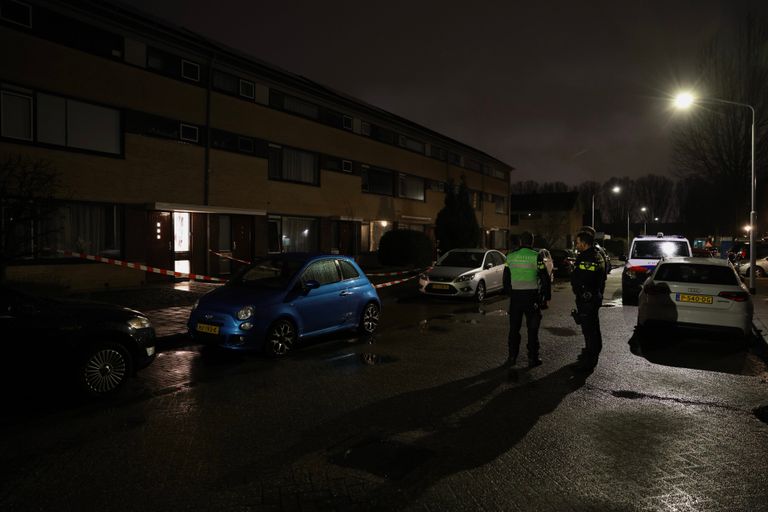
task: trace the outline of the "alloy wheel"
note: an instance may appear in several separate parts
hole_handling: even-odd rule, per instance
[[[125,356],[121,351],[111,347],[103,347],[97,349],[89,354],[83,367],[83,376],[86,389],[90,394],[97,395],[103,395],[111,393],[120,387],[124,382],[128,374],[128,370],[129,364]]]
[[[378,327],[379,321],[379,308],[377,304],[373,303],[368,303],[363,312],[360,327],[363,334],[371,334],[375,332]]]
[[[267,339],[267,349],[270,354],[276,356],[282,356],[291,350],[295,342],[296,336],[296,332],[292,323],[287,320],[280,320],[273,325],[268,334]]]
[[[480,281],[477,286],[476,290],[475,297],[478,302],[482,302],[484,299],[486,295],[486,290],[485,285],[483,281]]]

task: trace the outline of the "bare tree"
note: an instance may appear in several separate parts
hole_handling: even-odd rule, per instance
[[[659,218],[659,222],[665,222],[669,217],[669,211],[670,207],[673,203],[674,191],[674,182],[668,177],[650,174],[639,178],[634,181],[635,196],[640,206],[646,208],[645,214],[639,216],[642,220],[651,222],[655,216]]]
[[[749,15],[735,31],[719,33],[701,54],[699,66],[700,81],[707,88],[699,94],[704,98],[677,129],[673,141],[673,163],[675,171],[688,184],[700,191],[713,190],[719,199],[708,204],[687,203],[691,209],[683,214],[690,218],[705,209],[715,210],[713,230],[734,231],[747,220],[750,208],[751,140],[751,111],[745,107],[705,101],[710,98],[748,104],[754,107],[757,112],[755,141],[757,173],[760,180],[764,174],[768,152],[768,132],[766,128],[768,69],[766,65],[765,44],[768,39],[768,17],[761,15]]]
[[[7,265],[18,258],[33,256],[39,249],[40,242],[51,233],[41,227],[44,222],[52,217],[56,209],[54,195],[60,186],[59,174],[47,161],[34,160],[18,155],[5,155],[0,163],[0,282],[5,281]]]

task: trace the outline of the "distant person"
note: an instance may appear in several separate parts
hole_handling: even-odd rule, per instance
[[[585,346],[578,358],[577,368],[588,371],[593,369],[597,364],[602,347],[602,339],[599,322],[599,310],[601,306],[606,279],[605,260],[594,247],[594,235],[588,230],[576,233],[576,247],[579,252],[575,264],[575,268],[571,278],[572,289],[575,296],[576,310],[575,320],[580,324],[585,340]]]
[[[511,367],[516,364],[520,348],[522,320],[525,316],[528,338],[527,348],[528,354],[528,366],[532,368],[542,364],[538,334],[542,316],[541,309],[545,309],[551,297],[551,282],[542,257],[538,252],[532,249],[533,235],[525,231],[521,236],[511,235],[510,240],[512,249],[507,256],[503,277],[504,289],[510,298],[509,307],[509,316],[510,328],[508,338],[509,353],[507,363]]]

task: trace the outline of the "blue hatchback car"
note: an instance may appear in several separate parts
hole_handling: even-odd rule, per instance
[[[193,308],[187,325],[191,336],[196,340],[238,350],[261,350],[270,355],[281,356],[290,350],[302,339],[343,330],[357,329],[363,334],[372,334],[378,327],[381,303],[374,287],[353,259],[338,255],[314,255],[299,253],[287,253],[262,258],[239,271],[227,284],[204,295]]]

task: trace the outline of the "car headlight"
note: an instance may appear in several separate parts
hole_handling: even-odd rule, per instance
[[[127,325],[132,329],[142,329],[151,327],[151,324],[148,318],[142,317],[136,316],[138,317],[133,317],[128,320]]]
[[[463,282],[470,281],[474,279],[476,274],[474,273],[470,273],[472,274],[466,274],[461,276],[456,279],[456,282]]]
[[[253,306],[249,305],[244,307],[237,312],[237,316],[238,320],[245,320],[253,316],[255,310]]]

